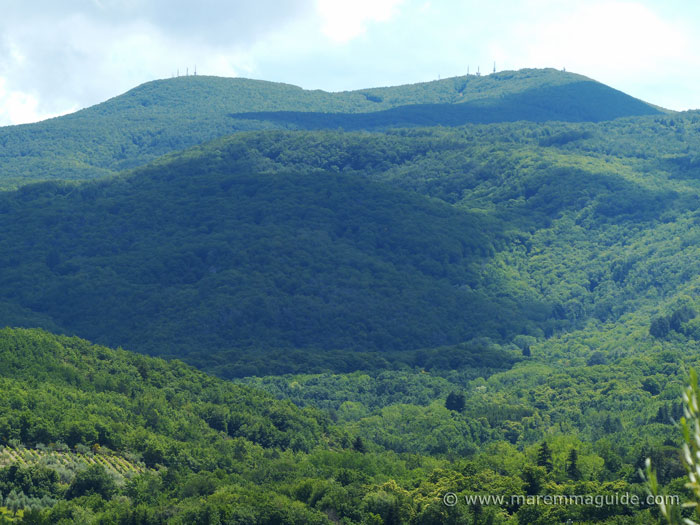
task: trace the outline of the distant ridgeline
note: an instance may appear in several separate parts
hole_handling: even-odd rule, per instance
[[[459,101],[448,103],[416,103],[368,113],[331,113],[300,111],[275,111],[231,114],[231,118],[277,123],[291,128],[312,129],[333,129],[358,130],[384,129],[396,127],[433,126],[458,126],[470,123],[489,123],[523,121],[544,122],[549,121],[596,122],[629,116],[658,114],[660,111],[639,100],[594,81],[587,80],[566,84],[536,88],[514,93],[502,93],[497,97],[489,95],[483,98],[468,99],[464,97]],[[465,80],[465,90],[469,81]]]
[[[658,109],[618,91],[579,75],[547,69],[510,71],[485,76],[458,77],[419,84],[336,93],[304,90],[290,85],[245,79],[192,76],[149,82],[108,101],[73,114],[33,124],[0,128],[0,187],[12,187],[30,181],[54,179],[90,179],[144,164],[162,155],[238,131],[274,129],[313,129],[378,130],[395,127],[434,126],[457,126],[465,124],[517,121],[605,121],[627,116],[660,114]]]

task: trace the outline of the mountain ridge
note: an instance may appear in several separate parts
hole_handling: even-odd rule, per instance
[[[486,76],[459,77],[411,85],[333,93],[259,80],[197,76],[182,77],[148,82],[110,100],[68,115],[33,124],[0,128],[0,187],[13,187],[36,180],[72,179],[77,180],[91,179],[146,164],[162,155],[240,131],[294,128],[304,128],[307,120],[312,119],[311,128],[338,127],[352,129],[378,130],[400,126],[461,125],[471,122],[489,122],[548,119],[597,121],[635,115],[662,114],[658,109],[580,75],[545,69],[498,73]],[[283,119],[273,112],[297,112]],[[421,109],[420,104],[436,105]]]

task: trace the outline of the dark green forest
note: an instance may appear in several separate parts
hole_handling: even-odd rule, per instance
[[[523,71],[345,93],[327,93],[260,81],[191,77],[151,82],[95,107],[42,123],[0,129],[0,327],[0,434],[0,523],[191,524],[347,524],[649,524],[661,519],[638,472],[650,457],[664,491],[687,498],[677,422],[684,414],[681,395],[690,368],[700,365],[700,159],[700,113],[669,113],[578,75],[550,70]],[[625,494],[639,496],[640,505],[530,505],[510,501],[512,495]],[[465,495],[504,495],[502,503],[466,504]],[[446,493],[459,495],[457,506],[443,503]]]

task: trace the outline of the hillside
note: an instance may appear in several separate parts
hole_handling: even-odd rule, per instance
[[[177,357],[227,377],[303,371],[347,371],[408,365],[447,370],[468,362],[477,367],[494,368],[485,355],[521,336],[540,338],[585,326],[588,322],[612,322],[637,311],[648,321],[692,292],[699,275],[693,229],[700,192],[686,148],[698,140],[696,115],[682,117],[544,126],[520,123],[369,135],[334,132],[253,132],[222,139],[111,179],[82,184],[50,183],[27,186],[0,196],[2,323],[20,326],[37,326],[151,354]],[[468,342],[475,355],[440,360],[437,348]]]
[[[336,113],[293,111],[274,111],[231,114],[235,118],[272,122],[289,128],[312,129],[378,130],[399,127],[430,126],[458,126],[470,123],[488,123],[521,121],[542,122],[554,121],[575,122],[596,122],[631,116],[660,114],[660,111],[641,101],[594,81],[584,80],[557,85],[542,84],[523,91],[510,92],[507,88],[508,80],[502,80],[506,85],[503,91],[498,85],[481,87],[469,92],[470,80],[464,80],[465,86],[456,88],[457,100],[445,103],[412,103],[369,113]],[[496,79],[512,78],[504,74],[495,74]]]
[[[0,436],[4,445],[14,439],[28,446],[61,442],[72,449],[76,444],[91,445],[96,444],[117,451],[140,452],[147,468],[153,468],[158,463],[168,465],[183,461],[204,464],[212,460],[217,454],[200,449],[206,442],[222,444],[223,437],[206,423],[207,413],[217,410],[230,429],[229,438],[241,437],[260,444],[285,448],[311,448],[320,442],[324,427],[316,420],[318,414],[299,411],[287,402],[274,403],[262,393],[209,377],[179,362],[167,362],[123,351],[94,346],[77,338],[60,337],[37,330],[18,330],[2,329],[0,333],[0,380],[3,384],[2,411],[0,418]],[[166,452],[174,446],[184,450],[189,446],[190,459]],[[280,430],[271,422],[275,417],[284,419],[284,429]]]
[[[483,271],[499,245],[505,244],[502,222],[486,213],[454,209],[446,203],[375,181],[361,174],[302,169],[292,161],[275,167],[256,154],[252,141],[261,147],[284,144],[291,155],[308,155],[303,138],[296,149],[278,139],[295,142],[302,137],[290,133],[276,137],[258,134],[229,140],[177,156],[114,179],[76,185],[53,183],[26,186],[17,191],[0,195],[0,226],[2,230],[2,297],[9,305],[2,323],[55,328],[100,342],[153,354],[180,357],[201,366],[234,375],[309,370],[351,370],[382,365],[372,352],[400,363],[414,358],[404,351],[459,343],[483,335],[500,341],[541,329],[551,308],[526,290],[517,291],[506,275],[496,278]],[[355,136],[356,147],[374,147],[375,142]],[[321,144],[340,147],[341,135]]]
[[[473,75],[411,85],[336,93],[304,90],[295,86],[246,79],[194,76],[149,82],[113,99],[70,115],[32,124],[0,128],[0,187],[13,187],[29,181],[56,179],[90,179],[145,164],[164,154],[182,149],[235,132],[255,129],[308,128],[380,129],[398,126],[459,125],[471,122],[492,122],[524,120],[600,121],[635,115],[659,114],[659,109],[580,75],[546,69],[512,71],[479,77]]]
[[[188,525],[195,523],[252,523],[270,525],[330,525],[342,517],[347,524],[358,524],[400,512],[404,522],[411,516],[416,524],[463,513],[440,508],[440,483],[431,483],[399,506],[395,499],[418,478],[442,477],[447,460],[425,456],[404,457],[342,429],[318,410],[297,408],[288,401],[279,401],[260,391],[210,377],[184,365],[93,345],[81,339],[56,336],[42,331],[1,329],[0,334],[0,494],[0,522],[36,524],[161,523]],[[451,417],[445,408],[438,412],[447,424]]]
[[[110,512],[145,516],[147,506],[154,506],[174,487],[192,487],[195,498],[201,494],[195,486],[214,472],[250,472],[250,465],[267,450],[308,450],[325,443],[328,424],[318,412],[297,410],[290,402],[276,402],[264,394],[206,376],[178,362],[171,363],[97,346],[75,338],[57,337],[39,330],[0,330],[0,448],[0,505],[12,506],[13,496],[18,506],[38,520],[41,508],[52,514],[38,523],[55,523],[62,519],[87,524],[85,514],[75,510],[91,498],[111,499],[119,490],[141,504],[140,511],[118,502]],[[242,499],[255,483],[238,478],[236,489]],[[309,512],[319,523],[325,523],[320,514]],[[299,513],[290,500],[288,514]],[[174,512],[179,515],[188,509],[187,503]],[[129,461],[138,462],[140,467],[132,467]],[[251,505],[244,505],[246,512],[251,513]],[[120,470],[108,467],[114,463]]]
[[[627,492],[644,497],[635,471],[646,456],[653,457],[661,482],[678,491],[683,482],[677,451],[678,439],[670,420],[679,414],[678,392],[686,366],[698,364],[696,346],[676,349],[670,340],[661,349],[640,329],[576,333],[533,345],[534,357],[509,371],[467,381],[457,375],[447,379],[418,370],[363,374],[279,377],[251,381],[302,404],[327,404],[325,411],[298,408],[250,388],[211,378],[178,362],[170,363],[36,330],[0,330],[0,521],[15,516],[19,523],[193,523],[330,524],[342,519],[350,525],[371,522],[419,525],[464,522],[475,517],[472,505],[444,506],[444,493],[453,491],[463,497],[489,491],[505,497],[504,502],[481,505],[478,512],[496,524],[509,525],[537,518],[541,524],[555,523],[563,517],[589,525],[651,523],[654,511],[645,506],[607,505],[512,505],[509,495],[526,491],[550,494]],[[596,364],[585,364],[586,355],[579,353],[596,336],[599,344],[634,344],[634,356],[599,356]],[[462,395],[463,404],[449,409],[446,398]],[[571,449],[577,451],[576,469],[570,467]]]

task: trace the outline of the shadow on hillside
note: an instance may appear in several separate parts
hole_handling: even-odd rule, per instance
[[[583,81],[564,85],[539,88],[512,95],[454,104],[413,104],[376,112],[356,114],[283,111],[271,112],[252,112],[229,114],[231,118],[274,122],[288,127],[308,129],[338,129],[352,130],[420,126],[458,126],[470,123],[486,123],[511,122],[524,120],[536,122],[557,121],[580,122],[598,122],[623,117],[660,114],[658,110],[641,101],[612,88],[593,81]]]

